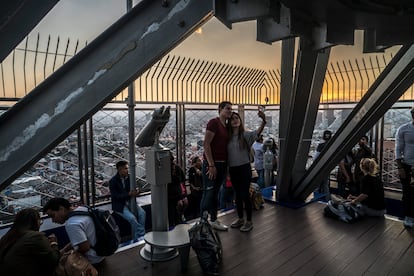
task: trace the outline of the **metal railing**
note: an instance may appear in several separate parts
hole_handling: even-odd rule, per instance
[[[225,100],[229,100],[236,104],[251,105],[263,104],[276,105],[280,104],[280,89],[281,73],[279,69],[269,70],[264,70],[179,56],[167,55],[145,72],[135,81],[136,103],[183,103],[202,104],[215,103]],[[27,37],[0,65],[0,103],[11,104],[24,96],[78,52],[83,45],[87,45],[86,41],[73,40],[69,38],[65,41],[59,37],[52,39],[50,35],[46,38],[42,38],[39,33],[34,39]],[[392,58],[392,54],[375,54],[357,59],[329,62],[321,95],[321,103],[354,103],[358,102]],[[126,89],[113,98],[115,102],[125,101],[128,94]],[[414,99],[413,86],[402,96],[401,100],[410,100]]]

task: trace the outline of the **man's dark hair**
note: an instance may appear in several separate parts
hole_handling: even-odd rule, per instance
[[[196,156],[192,158],[191,164],[195,164],[197,162],[199,162],[197,161],[201,159],[197,156]]]
[[[0,248],[4,248],[2,258],[3,258],[7,251],[29,230],[35,231],[39,231],[39,223],[40,217],[38,211],[32,208],[27,208],[18,212],[14,219],[13,224],[10,229],[0,240]]]
[[[48,210],[57,211],[58,211],[61,206],[65,208],[66,209],[70,209],[71,205],[69,201],[63,198],[51,198],[43,207],[43,212],[47,212]]]
[[[367,135],[362,135],[361,138],[365,138],[368,142],[369,140],[369,139]]]
[[[219,112],[223,109],[224,109],[226,105],[231,105],[233,104],[229,101],[222,101],[221,103],[220,101],[218,108]]]
[[[332,136],[332,132],[329,130],[325,130],[323,133],[323,139],[325,140],[329,140]]]
[[[128,162],[123,160],[119,161],[116,163],[116,168],[119,169],[119,168],[124,166],[128,164]]]

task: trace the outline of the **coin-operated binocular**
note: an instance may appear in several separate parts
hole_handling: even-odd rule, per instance
[[[263,142],[263,146],[264,146],[266,150],[265,151],[263,161],[264,173],[264,177],[265,187],[271,186],[272,181],[273,167],[274,154],[272,151],[273,144],[273,140],[269,138]]]
[[[171,180],[171,167],[170,150],[159,143],[159,137],[166,124],[168,123],[170,116],[170,107],[165,108],[162,106],[161,108],[155,109],[152,115],[152,119],[146,124],[137,137],[135,141],[136,145],[142,147],[147,146],[151,146],[151,148],[145,150],[146,166],[146,179],[149,184],[151,184],[151,199],[152,221],[152,227],[153,231],[168,231],[168,204],[167,185]]]
[[[152,119],[148,122],[135,139],[135,144],[140,147],[151,147],[145,150],[146,176],[146,180],[151,186],[151,209],[152,231],[164,232],[168,231],[168,203],[167,184],[171,182],[171,155],[170,150],[159,143],[159,138],[162,131],[169,120],[170,116],[170,107],[165,108],[163,105],[161,108],[155,109],[152,115]],[[176,255],[175,249],[166,248],[157,248],[147,244],[140,251],[141,256],[147,260],[163,260],[168,259]]]
[[[161,108],[155,109],[152,115],[152,119],[147,123],[136,138],[134,143],[138,146],[143,147],[151,146],[159,149],[164,147],[159,144],[159,137],[166,124],[168,123],[170,116],[170,105],[166,109],[163,105]]]

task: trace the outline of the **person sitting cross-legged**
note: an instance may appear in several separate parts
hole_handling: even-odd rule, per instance
[[[350,195],[349,194],[348,199],[351,200],[351,204],[356,204],[358,207],[358,213],[363,216],[383,216],[386,211],[384,197],[384,191],[383,186],[377,174],[378,166],[374,158],[363,158],[360,163],[360,168],[364,175],[361,179],[361,192],[358,196]]]

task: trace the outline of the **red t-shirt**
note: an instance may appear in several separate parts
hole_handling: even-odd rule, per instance
[[[206,130],[213,132],[215,134],[211,143],[211,147],[212,155],[214,161],[227,161],[227,151],[228,137],[228,133],[226,127],[221,123],[219,118],[217,117],[218,118],[211,119],[207,124]],[[204,152],[204,159],[206,159],[205,154]]]

